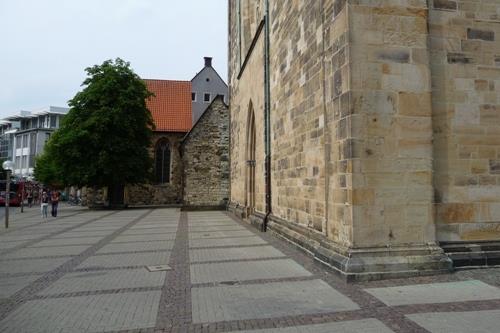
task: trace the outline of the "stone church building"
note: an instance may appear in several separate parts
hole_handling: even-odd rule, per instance
[[[288,1],[266,0],[229,0],[229,73],[231,128],[231,211],[297,244],[350,279],[359,279],[437,273],[454,267],[499,264],[500,211],[500,15],[498,2],[492,1],[434,0],[306,0]]]
[[[154,95],[147,100],[146,104],[151,113],[156,127],[150,149],[154,160],[153,177],[150,183],[128,186],[125,190],[125,203],[130,206],[157,205],[178,205],[201,208],[226,207],[229,197],[229,111],[225,99],[227,99],[227,87],[212,67],[211,58],[205,57],[205,66],[192,81],[157,80],[145,79],[146,86]],[[203,103],[197,103],[197,100],[192,98],[197,92],[192,86],[202,87]],[[197,109],[198,114],[194,123],[192,110]],[[202,80],[204,84],[197,83]]]

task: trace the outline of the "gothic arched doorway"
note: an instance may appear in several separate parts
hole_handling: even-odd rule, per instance
[[[245,205],[247,208],[247,216],[253,213],[255,209],[255,177],[256,151],[256,138],[255,121],[255,117],[252,102],[250,102],[247,122],[246,141],[246,179],[245,186],[246,190],[245,201]]]

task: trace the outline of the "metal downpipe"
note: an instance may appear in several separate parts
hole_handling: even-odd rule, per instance
[[[261,229],[265,232],[267,228],[269,217],[272,211],[271,204],[271,149],[270,117],[270,29],[269,6],[269,0],[265,0],[265,18],[264,63],[264,95],[265,99],[264,110],[264,116],[265,120],[264,124],[265,128],[264,132],[265,150],[265,189],[266,193],[265,198],[266,214]]]

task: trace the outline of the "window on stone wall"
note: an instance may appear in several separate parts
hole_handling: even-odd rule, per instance
[[[196,93],[192,93],[192,101],[195,102],[196,102]]]
[[[167,139],[160,139],[156,145],[155,154],[155,170],[156,182],[160,184],[166,183],[170,183],[170,148]]]

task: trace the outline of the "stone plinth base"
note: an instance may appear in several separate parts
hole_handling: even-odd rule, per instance
[[[227,210],[232,213],[236,216],[241,219],[246,219],[247,217],[247,209],[246,207],[233,202],[230,202],[228,205]]]
[[[400,246],[396,247],[372,248],[349,248],[340,246],[318,233],[288,222],[271,215],[267,225],[267,231],[287,241],[313,256],[315,259],[333,269],[343,278],[347,281],[357,281],[381,279],[447,273],[453,270],[452,261],[437,244]],[[248,222],[261,230],[264,218],[264,214],[254,213],[248,217]]]

